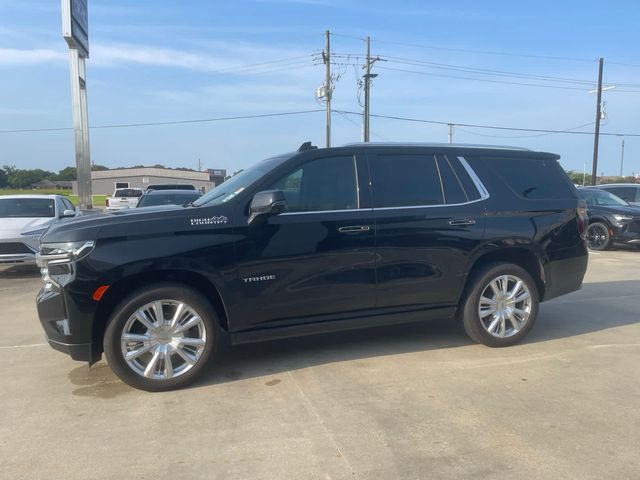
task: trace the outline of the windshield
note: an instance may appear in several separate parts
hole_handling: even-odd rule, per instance
[[[117,189],[114,194],[114,197],[138,197],[142,196],[142,190],[136,189]]]
[[[50,218],[55,216],[55,205],[53,199],[43,198],[0,198],[0,218]]]
[[[229,201],[253,184],[268,172],[286,160],[291,158],[292,154],[287,154],[264,160],[242,171],[216,187],[194,202],[193,206],[212,205],[218,205]]]
[[[580,190],[579,193],[581,198],[585,199],[585,200],[589,206],[629,206],[628,202],[606,191],[602,190]]]
[[[194,192],[192,193],[173,193],[153,195],[148,195],[142,196],[137,206],[138,207],[142,207],[164,205],[183,205],[193,201],[200,197],[199,193]]]

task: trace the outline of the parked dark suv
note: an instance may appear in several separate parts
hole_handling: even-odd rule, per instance
[[[405,144],[358,144],[320,150],[305,143],[298,151],[270,158],[246,169],[189,205],[133,210],[121,215],[90,216],[51,228],[41,239],[40,261],[44,286],[37,299],[39,316],[51,346],[81,360],[96,362],[104,351],[111,368],[124,381],[137,388],[155,391],[179,387],[194,379],[213,356],[221,339],[226,336],[233,344],[435,318],[460,319],[471,339],[493,347],[510,346],[524,337],[536,321],[539,302],[579,289],[588,263],[584,236],[586,208],[553,154],[511,148]]]
[[[640,247],[640,207],[634,206],[606,190],[592,187],[578,189],[578,195],[586,201],[589,223],[586,234],[587,245],[594,250],[605,250],[616,244]]]

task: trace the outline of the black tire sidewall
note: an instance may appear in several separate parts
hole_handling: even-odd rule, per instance
[[[148,391],[163,391],[181,388],[193,382],[217,351],[220,338],[218,318],[210,303],[198,292],[180,285],[163,284],[139,290],[123,300],[114,310],[107,325],[104,338],[104,350],[108,363],[112,370],[122,381],[135,388]],[[122,331],[127,321],[137,308],[158,299],[169,299],[184,302],[194,309],[202,319],[206,333],[207,342],[201,357],[191,369],[178,377],[165,380],[153,380],[142,377],[130,368],[123,357],[120,343]]]
[[[587,245],[589,249],[596,251],[603,251],[610,247],[611,243],[611,236],[609,232],[609,227],[607,224],[600,222],[594,222],[589,225],[587,229]],[[606,240],[602,246],[596,247],[591,246],[588,240],[589,233],[589,229],[596,226],[601,227],[605,230],[606,234]]]
[[[490,347],[504,347],[514,345],[527,335],[534,325],[537,318],[539,307],[539,293],[537,285],[529,273],[517,264],[490,264],[475,274],[463,304],[462,315],[463,326],[471,339]],[[530,316],[526,324],[519,332],[512,336],[504,338],[495,337],[487,332],[483,326],[479,316],[478,309],[481,294],[490,281],[501,275],[513,275],[523,280],[528,287],[532,300]]]

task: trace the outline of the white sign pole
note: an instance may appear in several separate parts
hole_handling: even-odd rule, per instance
[[[81,209],[93,209],[92,193],[91,170],[86,83],[86,68],[85,59],[88,55],[88,20],[86,0],[61,0],[62,10],[63,35],[69,46],[70,71],[73,124],[74,129],[79,205]]]

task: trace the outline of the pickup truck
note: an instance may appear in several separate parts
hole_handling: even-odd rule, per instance
[[[116,188],[113,195],[105,198],[105,204],[107,211],[112,211],[136,207],[139,200],[143,193],[143,190],[138,188]]]

